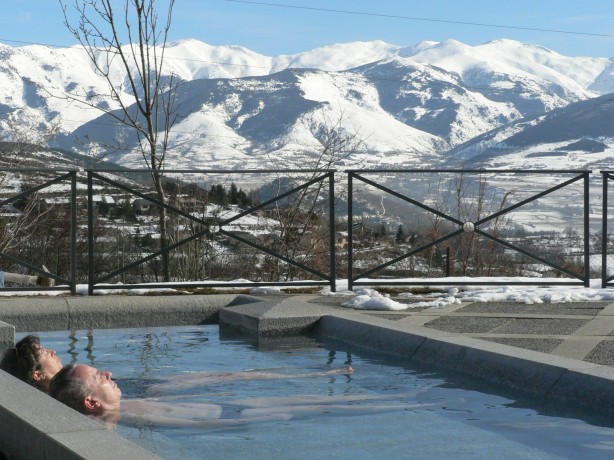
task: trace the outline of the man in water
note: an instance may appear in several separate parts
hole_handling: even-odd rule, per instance
[[[204,426],[225,424],[220,418],[222,412],[222,407],[215,404],[197,403],[192,404],[178,403],[172,404],[158,401],[144,400],[122,400],[122,391],[111,377],[112,373],[108,371],[103,371],[84,364],[71,365],[64,366],[50,382],[49,392],[51,396],[77,411],[83,414],[93,416],[113,426],[121,419],[128,422],[149,423],[161,424],[173,426]],[[271,417],[256,417],[246,421],[269,419]],[[275,419],[288,418],[276,416]],[[233,424],[238,423],[234,419]]]
[[[372,405],[363,406],[348,404],[360,401],[368,401],[392,398],[396,395],[315,396],[308,395],[285,398],[257,398],[231,401],[223,406],[217,404],[168,402],[156,400],[122,400],[122,392],[109,371],[103,371],[84,364],[72,365],[65,366],[52,380],[49,389],[50,395],[78,412],[96,417],[113,427],[120,419],[127,423],[193,427],[234,425],[258,421],[288,420],[294,416],[321,412],[342,414],[358,412],[362,413],[401,410],[418,407],[416,404]],[[335,373],[339,374],[352,372],[351,367],[318,373],[320,375]],[[226,409],[236,416],[230,418],[225,416]],[[299,374],[305,376],[314,374]],[[282,374],[271,374],[277,376]]]
[[[39,389],[44,392],[48,391],[49,383],[53,377],[62,367],[62,362],[60,358],[53,349],[47,349],[41,345],[39,337],[34,335],[28,335],[23,338],[13,347],[6,350],[0,362],[0,368],[23,381]]]

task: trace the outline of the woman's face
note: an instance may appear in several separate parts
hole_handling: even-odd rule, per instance
[[[60,358],[56,353],[55,350],[50,349],[40,346],[38,355],[39,369],[35,373],[34,378],[40,388],[46,391],[50,381],[58,371],[62,369],[62,362]]]

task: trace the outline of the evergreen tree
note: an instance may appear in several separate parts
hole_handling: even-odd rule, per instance
[[[386,238],[388,235],[388,233],[386,225],[383,223],[381,223],[378,228],[375,234],[376,237],[379,238]]]
[[[400,224],[397,230],[395,238],[396,243],[400,243],[404,242],[405,238],[405,232],[404,232],[402,224]]]
[[[230,204],[239,204],[239,192],[235,183],[231,182],[230,190],[228,195],[228,199]]]

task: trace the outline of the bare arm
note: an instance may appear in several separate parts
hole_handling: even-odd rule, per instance
[[[204,385],[217,383],[228,380],[261,380],[284,379],[301,378],[322,376],[340,374],[348,374],[354,372],[350,366],[345,368],[335,369],[326,371],[296,374],[271,373],[267,372],[252,371],[238,372],[201,372],[188,374],[184,374],[172,377],[168,382],[151,385],[148,390],[153,392],[175,390],[182,390]]]
[[[287,420],[291,416],[285,413],[267,413],[250,415],[241,418],[221,419],[222,407],[216,404],[196,403],[175,403],[171,404],[156,401],[140,400],[128,400],[122,401],[121,410],[121,421],[126,424],[145,425],[157,425],[175,427],[202,427],[231,426],[260,421]]]

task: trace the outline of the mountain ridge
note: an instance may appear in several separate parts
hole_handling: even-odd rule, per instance
[[[482,148],[490,148],[506,136],[505,131],[539,130],[540,116],[614,92],[614,59],[570,57],[539,47],[501,38],[475,47],[453,40],[399,46],[380,41],[337,44],[293,55],[265,56],[241,46],[210,46],[197,40],[189,39],[170,43],[167,49],[167,71],[175,73],[181,80],[179,121],[171,133],[170,167],[201,168],[205,165],[219,167],[259,167],[264,161],[293,166],[309,166],[322,147],[314,135],[314,125],[328,125],[360,141],[361,148],[335,166],[415,167],[476,158]],[[140,155],[119,153],[138,150],[134,136],[99,111],[78,107],[64,96],[68,93],[82,96],[107,111],[117,110],[118,104],[105,94],[105,86],[78,47],[54,49],[37,45],[14,48],[0,44],[0,87],[5,95],[0,104],[0,136],[7,141],[19,138],[106,159],[128,167],[143,167]],[[111,68],[118,88],[124,84],[120,71]],[[125,90],[122,97],[128,102],[132,96]]]

